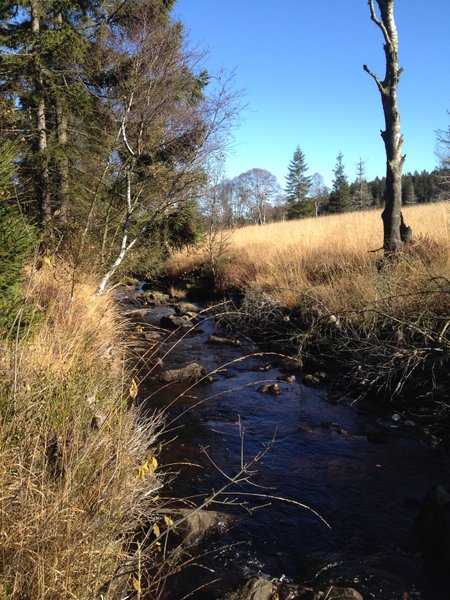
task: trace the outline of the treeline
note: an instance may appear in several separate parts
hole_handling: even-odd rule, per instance
[[[210,76],[201,66],[202,54],[188,49],[182,24],[171,19],[172,0],[36,0],[6,1],[0,6],[0,164],[13,164],[13,170],[4,169],[0,201],[0,216],[12,212],[36,228],[40,258],[48,260],[57,253],[62,254],[75,273],[81,267],[95,270],[102,276],[101,289],[125,262],[138,264],[142,272],[152,269],[160,256],[181,244],[195,240],[198,235],[197,201],[208,177],[207,166],[215,152],[222,148],[238,102],[223,76],[210,84]]]
[[[351,184],[346,174],[342,154],[338,154],[331,190],[325,185],[323,178],[318,172],[309,177],[303,152],[298,146],[289,167],[284,191],[275,176],[265,169],[254,168],[233,178],[218,182],[211,186],[203,196],[202,209],[207,220],[212,218],[226,227],[234,227],[249,224],[263,224],[270,221],[301,218],[320,215],[382,207],[384,203],[386,181],[385,177],[367,180],[365,174],[365,163],[361,159],[356,166],[356,175]],[[450,199],[448,164],[443,160],[441,166],[430,173],[425,170],[421,172],[407,173],[403,176],[402,199],[404,205],[422,204],[432,202],[444,201]]]
[[[311,177],[307,174],[308,169],[304,154],[301,149],[297,146],[288,169],[286,180],[284,214],[288,218],[297,218],[305,216],[361,210],[383,206],[386,192],[386,178],[377,177],[372,180],[367,180],[365,173],[365,163],[361,158],[356,165],[356,175],[351,184],[346,173],[343,154],[338,154],[333,172],[334,176],[331,189],[326,187],[320,174],[316,173]],[[440,162],[439,167],[430,173],[425,170],[418,172],[404,174],[402,180],[402,204],[407,205],[448,200],[450,196],[449,184],[448,144],[444,144],[441,149]]]

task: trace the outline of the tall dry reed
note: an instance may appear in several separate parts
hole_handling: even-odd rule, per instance
[[[272,297],[289,307],[301,304],[309,294],[315,296],[333,311],[361,308],[364,304],[373,302],[387,295],[393,297],[392,286],[412,290],[433,274],[447,272],[448,266],[450,203],[410,206],[404,209],[405,221],[412,226],[416,242],[405,254],[401,266],[388,272],[379,270],[379,259],[383,253],[369,251],[379,249],[382,243],[382,228],[379,210],[348,213],[301,220],[273,223],[262,226],[250,226],[234,230],[230,236],[227,255],[222,258],[219,285],[223,287],[259,288],[268,291]],[[197,269],[207,269],[207,253],[200,247],[196,252],[184,252],[176,255],[169,265],[169,271],[175,276]]]
[[[140,465],[148,463],[159,427],[157,420],[138,425],[135,410],[127,408],[129,378],[124,366],[123,326],[110,296],[95,297],[93,281],[77,285],[71,298],[71,285],[62,268],[46,266],[31,275],[27,287],[28,305],[33,307],[37,321],[33,330],[0,342],[0,598],[20,600],[117,598],[129,583],[133,569],[128,538],[139,522],[142,509],[150,510],[159,482],[153,468],[135,471]]]

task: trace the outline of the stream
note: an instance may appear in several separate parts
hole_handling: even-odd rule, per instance
[[[446,600],[450,598],[448,582],[425,566],[420,556],[412,526],[420,504],[431,486],[448,480],[448,461],[423,443],[417,427],[396,423],[389,414],[380,421],[380,416],[328,400],[325,385],[315,389],[301,384],[301,375],[292,383],[278,382],[281,391],[277,396],[257,391],[265,382],[273,383],[283,372],[264,363],[275,363],[272,356],[251,356],[259,350],[246,338],[240,338],[241,346],[213,346],[205,343],[209,335],[218,332],[212,319],[205,318],[199,325],[197,333],[183,338],[164,358],[164,369],[179,368],[191,362],[198,362],[213,373],[213,383],[200,383],[185,393],[188,384],[173,384],[156,391],[154,383],[148,382],[140,389],[149,410],[165,409],[170,426],[165,438],[172,441],[164,447],[159,460],[168,472],[179,471],[179,475],[167,484],[164,495],[180,498],[209,493],[222,487],[227,480],[223,473],[231,477],[239,472],[242,452],[245,463],[266,449],[249,482],[229,487],[228,501],[247,505],[213,504],[209,508],[237,515],[237,520],[227,533],[208,541],[207,546],[218,548],[216,554],[199,560],[205,568],[188,569],[170,585],[169,599],[178,600],[202,584],[215,579],[221,580],[188,596],[199,600],[222,598],[225,592],[242,582],[246,575],[257,574],[318,587],[332,584],[355,587],[366,599],[389,600]],[[161,316],[174,313],[169,304],[148,310],[147,322],[158,326]],[[306,504],[330,524],[331,530],[311,511],[289,501]],[[381,431],[380,439],[368,441],[367,431]],[[176,336],[162,347],[163,352],[171,348]],[[255,496],[233,495],[234,491]],[[282,500],[268,499],[275,495]]]

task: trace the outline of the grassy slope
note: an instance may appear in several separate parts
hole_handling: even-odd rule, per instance
[[[88,282],[76,285],[74,297],[70,299],[70,284],[62,269],[45,266],[30,277],[27,286],[28,301],[42,316],[34,332],[18,341],[14,339],[0,341],[0,599],[99,598],[99,590],[111,580],[110,588],[104,588],[102,598],[119,597],[119,591],[129,584],[133,561],[128,563],[128,574],[118,576],[125,560],[130,558],[124,543],[139,521],[143,509],[151,510],[158,481],[151,468],[136,474],[137,467],[148,462],[158,423],[137,427],[135,411],[127,408],[129,378],[124,368],[123,326],[109,296],[94,297],[95,287]]]
[[[379,296],[377,285],[381,276],[375,267],[381,253],[369,253],[381,246],[382,230],[380,211],[364,211],[270,224],[263,226],[251,226],[238,229],[227,236],[226,250],[220,258],[222,285],[236,285],[244,287],[261,287],[270,291],[272,296],[289,307],[297,305],[304,290],[308,289],[329,304],[330,311],[352,306],[356,307]],[[417,277],[422,278],[424,261],[428,271],[445,272],[448,268],[450,203],[410,207],[404,210],[405,220],[411,225],[418,244],[406,259],[410,264],[409,275],[417,269]],[[194,253],[190,251],[176,255],[169,266],[172,274],[176,276],[206,264],[209,258],[203,248]],[[411,281],[409,276],[406,285]]]

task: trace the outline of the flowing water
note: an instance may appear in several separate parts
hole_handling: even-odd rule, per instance
[[[177,498],[209,493],[220,488],[241,469],[242,454],[245,463],[267,448],[251,479],[252,484],[232,485],[227,494],[228,502],[246,502],[246,507],[215,503],[210,508],[235,514],[238,520],[228,533],[208,543],[221,548],[213,558],[207,557],[201,561],[207,569],[187,570],[172,587],[170,598],[177,600],[206,581],[219,578],[221,582],[194,593],[193,598],[204,599],[221,598],[225,590],[240,582],[245,575],[257,573],[317,587],[330,583],[353,586],[367,599],[388,600],[449,600],[450,594],[443,578],[425,566],[420,557],[412,526],[418,507],[430,486],[448,481],[448,462],[422,442],[415,427],[398,426],[387,416],[384,425],[388,436],[384,443],[373,443],[367,440],[367,429],[379,428],[376,415],[328,401],[326,390],[307,387],[298,382],[281,384],[279,397],[259,392],[258,387],[282,374],[274,367],[263,373],[256,370],[274,357],[246,356],[259,351],[249,341],[243,340],[241,347],[205,345],[207,335],[217,331],[211,318],[199,325],[200,333],[187,336],[164,358],[164,368],[180,367],[190,362],[199,362],[211,372],[224,367],[213,375],[214,382],[200,384],[178,397],[187,386],[176,383],[155,393],[154,384],[148,384],[144,392],[149,410],[166,407],[171,429],[166,438],[175,438],[164,450],[160,459],[168,471],[180,469],[180,474],[165,491]],[[157,324],[162,315],[173,312],[170,307],[149,310],[148,320]],[[290,500],[308,505],[330,524],[331,530],[314,514]],[[257,494],[253,496],[233,495],[233,491]],[[268,499],[275,495],[283,500]]]

